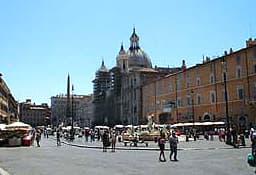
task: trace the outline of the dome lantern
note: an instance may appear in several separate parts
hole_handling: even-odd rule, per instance
[[[135,31],[135,26],[133,29],[133,32],[130,38],[130,46],[129,50],[138,50],[140,48],[139,45],[139,38]]]

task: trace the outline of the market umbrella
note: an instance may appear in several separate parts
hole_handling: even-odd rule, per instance
[[[14,123],[7,125],[6,125],[5,129],[8,130],[27,130],[33,128],[28,124],[26,124],[22,122],[14,122]]]
[[[6,126],[6,124],[0,124],[0,130],[4,130]]]

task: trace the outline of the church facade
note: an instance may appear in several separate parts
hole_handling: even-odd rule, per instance
[[[126,51],[122,44],[119,52],[116,58],[116,66],[109,70],[105,69],[104,61],[100,69],[96,72],[96,76],[93,81],[94,85],[94,101],[95,109],[94,111],[96,124],[104,124],[108,125],[121,124],[132,124],[136,125],[140,124],[144,124],[147,122],[142,112],[143,106],[142,101],[143,97],[142,90],[143,85],[147,82],[155,80],[165,76],[167,74],[180,70],[180,68],[152,68],[152,64],[150,59],[148,55],[142,50],[139,44],[139,37],[136,32],[134,27],[131,37],[130,35],[130,46]]]

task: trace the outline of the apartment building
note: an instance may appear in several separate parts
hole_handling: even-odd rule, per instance
[[[39,126],[45,126],[50,125],[50,120],[51,122],[50,116],[51,118],[51,112],[50,108],[47,103],[43,103],[40,105],[38,105],[34,103],[29,99],[26,100],[26,101],[19,104],[20,120],[21,121],[25,123],[29,124],[34,127]]]
[[[2,75],[0,72],[0,123],[9,124],[13,122],[18,121],[18,104],[17,102],[11,93],[11,92],[6,83],[2,77]]]
[[[203,121],[226,121],[228,115],[230,123],[242,129],[256,124],[255,117],[256,119],[256,40],[250,39],[246,41],[246,47],[237,51],[229,50],[229,52],[225,51],[223,56],[211,60],[210,58],[206,57],[203,63],[187,68],[183,66],[182,70],[176,73],[170,74],[159,80],[156,80],[145,85],[142,88],[143,117],[147,119],[148,115],[152,117],[156,123],[173,123],[180,122]]]

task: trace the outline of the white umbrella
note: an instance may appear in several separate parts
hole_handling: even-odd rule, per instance
[[[124,125],[115,125],[114,128],[124,128]]]
[[[0,124],[0,130],[4,130],[6,126],[6,124]]]
[[[224,125],[226,123],[221,121],[219,122],[213,122],[214,125]]]
[[[213,125],[213,122],[204,122],[201,124],[206,126],[209,125]]]
[[[33,128],[28,124],[26,124],[22,122],[15,122],[13,123],[8,125],[7,124],[5,128],[6,130],[11,129],[15,130],[24,129],[28,129]]]

